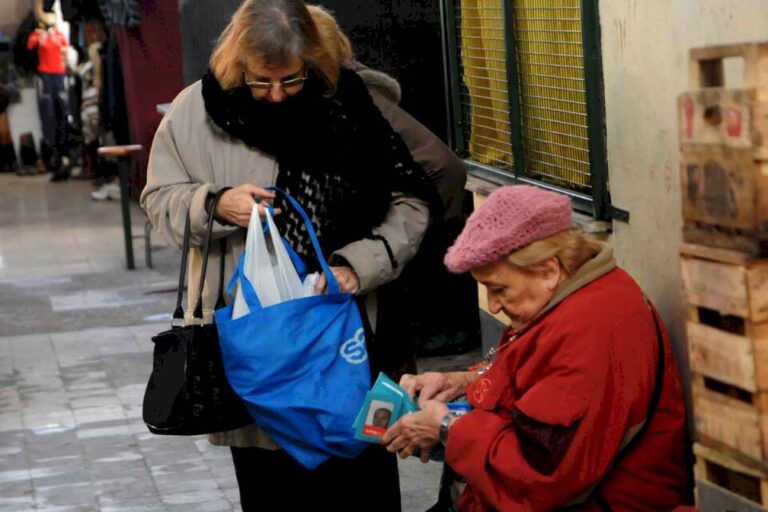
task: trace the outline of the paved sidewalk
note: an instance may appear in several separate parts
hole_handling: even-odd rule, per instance
[[[174,305],[179,253],[154,236],[153,243],[154,270],[143,268],[143,245],[139,238],[134,243],[138,269],[132,273],[124,269],[121,225],[118,203],[94,203],[87,197],[91,189],[89,182],[49,183],[44,178],[0,175],[0,512],[163,511],[240,511],[239,500],[229,449],[211,446],[204,437],[160,437],[149,433],[141,420],[141,404],[145,385],[152,366],[152,336],[166,328]],[[403,512],[422,512],[435,503],[441,468],[439,463],[421,464],[416,458],[400,462]],[[420,368],[453,369],[479,357],[477,353],[461,356],[419,361]],[[139,233],[146,217],[133,205],[134,230]]]
[[[160,510],[199,511],[226,511],[238,509],[237,487],[228,450],[213,447],[202,437],[161,437],[150,434],[141,420],[141,401],[151,362],[151,336],[158,331],[158,325],[94,329],[73,332],[11,337],[0,339],[0,411],[0,510],[83,511],[156,511]]]

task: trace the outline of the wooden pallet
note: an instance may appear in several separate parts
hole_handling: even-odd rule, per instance
[[[681,249],[681,263],[684,288],[689,307],[689,317],[686,327],[691,368],[693,373],[692,388],[694,403],[695,428],[697,436],[713,439],[756,459],[768,459],[768,260],[750,258],[742,253],[686,244]]]
[[[762,468],[747,464],[735,458],[726,450],[714,449],[699,443],[694,443],[694,453],[696,457],[694,472],[696,478],[698,505],[702,512],[730,510],[734,511],[743,511],[764,510],[768,503],[768,473]],[[715,499],[727,503],[726,508],[711,508]]]
[[[711,144],[753,150],[753,159],[768,159],[768,103],[758,102],[756,89],[705,88],[691,91],[681,94],[678,99],[679,125],[680,140],[683,145],[694,144]]]
[[[743,251],[755,255],[765,255],[768,248],[768,161],[754,160],[753,149],[728,147],[723,145],[695,144],[684,144],[681,165],[681,178],[683,213],[685,225],[683,235],[686,242]]]
[[[689,85],[691,90],[709,87],[728,87],[725,82],[724,59],[737,58],[743,59],[743,82],[745,88],[755,88],[757,101],[768,101],[768,42],[713,46],[693,49],[690,52]]]

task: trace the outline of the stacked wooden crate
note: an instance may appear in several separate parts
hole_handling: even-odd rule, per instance
[[[682,146],[681,178],[684,226],[681,260],[683,281],[689,308],[687,331],[691,368],[696,441],[694,446],[697,495],[701,512],[763,510],[768,506],[768,138],[768,42],[694,49],[691,53],[691,90],[679,97],[680,135]],[[731,58],[742,59],[744,88],[724,88],[724,60]]]

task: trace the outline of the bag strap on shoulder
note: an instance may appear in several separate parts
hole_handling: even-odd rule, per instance
[[[581,495],[568,503],[564,509],[586,502],[590,497],[594,499],[602,512],[611,512],[612,508],[605,499],[601,492],[602,484],[606,476],[619,460],[629,453],[642,437],[650,425],[657,410],[662,392],[665,373],[665,356],[662,331],[657,311],[650,301],[645,299],[654,321],[658,353],[654,384],[644,421],[638,428],[632,429],[627,433],[617,454],[611,463],[606,473],[600,480]]]
[[[203,257],[201,273],[199,283],[198,296],[193,315],[196,319],[202,319],[202,293],[204,287],[213,229],[215,208],[221,196],[229,189],[225,188],[218,191],[212,199],[206,230],[206,236],[203,248]],[[182,325],[184,316],[184,309],[182,305],[183,291],[186,280],[191,233],[190,220],[190,213],[187,212],[182,248],[182,254],[180,268],[176,307],[172,319],[172,326],[176,327]],[[220,281],[216,308],[224,302],[223,286],[224,274],[224,255],[226,251],[226,240],[222,238],[221,243]]]

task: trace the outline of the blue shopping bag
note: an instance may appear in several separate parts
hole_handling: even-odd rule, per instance
[[[328,294],[290,300],[262,308],[255,291],[243,272],[243,259],[235,271],[233,282],[238,281],[250,313],[233,320],[231,305],[215,312],[225,369],[229,383],[245,404],[257,425],[263,429],[288,453],[303,466],[310,469],[315,468],[332,456],[351,458],[360,454],[367,444],[354,438],[353,423],[370,387],[370,376],[363,324],[352,294],[342,293],[322,253],[310,220],[299,204],[284,191],[273,189],[285,196],[303,219],[328,282]]]

